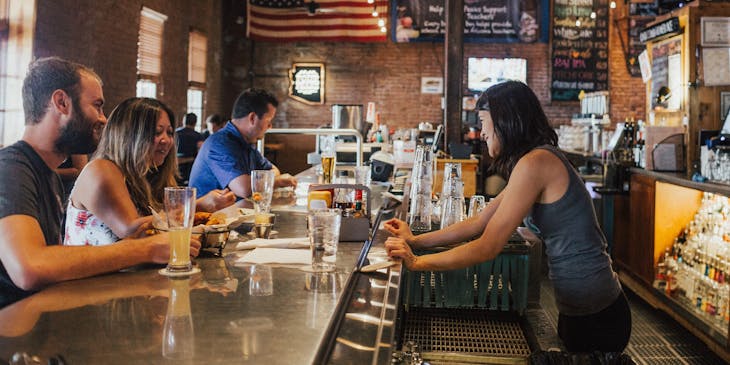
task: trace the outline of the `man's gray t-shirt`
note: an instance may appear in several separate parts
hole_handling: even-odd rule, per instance
[[[25,215],[30,216],[37,220],[44,234],[46,245],[56,245],[61,243],[61,221],[64,211],[62,202],[63,196],[63,186],[60,178],[56,172],[47,166],[41,158],[30,145],[23,141],[18,142],[0,150],[0,219],[13,215]],[[4,265],[0,261],[0,308],[31,294],[17,287],[9,277]]]

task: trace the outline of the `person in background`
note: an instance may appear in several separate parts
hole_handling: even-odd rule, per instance
[[[95,72],[85,66],[55,57],[38,59],[31,64],[22,86],[23,105],[25,116],[25,129],[22,139],[14,144],[0,150],[0,308],[16,301],[52,283],[97,275],[144,263],[166,263],[169,256],[169,239],[167,234],[124,240],[116,245],[101,248],[93,247],[69,247],[61,245],[61,220],[63,215],[62,182],[54,170],[70,155],[91,153],[96,147],[107,120],[102,110],[104,102],[101,80]],[[194,240],[191,249],[191,255],[197,255],[200,244]]]
[[[88,154],[76,154],[68,157],[64,161],[56,170],[60,177],[64,186],[64,203],[67,201],[75,182],[83,168],[88,162]]]
[[[395,219],[386,222],[385,228],[395,235],[386,240],[385,245],[389,256],[401,259],[408,269],[418,271],[437,271],[469,267],[493,259],[499,254],[511,235],[523,221],[530,230],[541,236],[545,245],[549,270],[559,314],[558,333],[569,352],[622,352],[628,343],[631,332],[631,315],[626,298],[616,274],[612,269],[605,237],[599,226],[590,196],[577,172],[557,147],[557,135],[549,123],[535,94],[523,82],[509,81],[489,87],[479,98],[477,106],[482,124],[482,137],[485,141],[496,171],[507,178],[507,185],[479,215],[435,232],[414,236],[405,222]],[[411,248],[425,249],[440,245],[469,241],[447,251],[415,257]]]
[[[239,197],[244,198],[251,196],[251,182],[250,175],[252,170],[260,169],[276,171],[275,187],[296,186],[296,178],[280,176],[278,168],[265,158],[255,147],[255,143],[263,137],[266,132],[272,125],[278,103],[275,97],[268,92],[261,89],[252,88],[243,91],[238,97],[233,107],[232,118],[220,131],[210,136],[204,143],[193,165],[190,177],[190,186],[196,187],[201,194],[216,189],[228,188]]]
[[[94,158],[82,171],[70,196],[66,214],[65,245],[105,245],[117,242],[119,238],[143,235],[152,223],[151,209],[163,211],[164,187],[175,186],[176,154],[169,152],[175,150],[173,113],[164,103],[152,98],[130,98],[119,104],[111,113]],[[233,193],[221,190],[213,190],[198,199],[196,210],[212,212],[223,208],[236,202]]]
[[[225,124],[222,118],[217,114],[211,114],[206,120],[207,129],[202,133],[203,138],[206,139],[212,134],[215,133],[224,127]]]
[[[204,140],[203,135],[194,130],[197,123],[197,116],[193,113],[187,113],[183,119],[183,125],[175,130],[177,148],[176,150],[177,156],[183,160],[178,164],[180,175],[180,182],[184,184],[189,180],[190,172],[194,159]]]

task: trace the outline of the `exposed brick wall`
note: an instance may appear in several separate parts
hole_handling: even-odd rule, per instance
[[[376,44],[251,42],[245,38],[245,22],[239,24],[236,20],[245,20],[245,1],[237,0],[200,1],[192,0],[130,0],[122,2],[111,0],[38,0],[37,26],[34,53],[36,57],[56,55],[84,63],[94,68],[103,79],[108,113],[118,102],[135,94],[137,38],[140,8],[144,5],[167,15],[163,60],[163,72],[160,98],[179,115],[186,109],[188,30],[193,27],[208,34],[209,49],[206,115],[217,111],[227,119],[236,96],[246,87],[255,86],[270,89],[281,101],[275,125],[279,127],[313,127],[331,124],[330,105],[338,103],[358,103],[375,102],[384,122],[393,127],[415,127],[420,121],[442,122],[441,96],[420,93],[420,77],[443,76],[443,43],[394,44],[390,41]],[[550,69],[548,60],[550,48],[547,43],[531,44],[465,44],[464,56],[521,57],[528,59],[528,82],[540,99],[553,125],[569,123],[571,115],[579,111],[578,102],[553,102],[549,100]],[[612,121],[619,121],[626,117],[644,115],[644,85],[639,78],[629,77],[617,29],[627,36],[627,24],[622,15],[625,11],[623,2],[617,2],[619,7],[611,12],[619,20],[610,22],[610,49],[609,53]],[[326,67],[326,92],[324,105],[310,106],[287,98],[288,70],[294,62],[324,62]],[[277,155],[281,169],[296,172],[306,167],[304,157],[312,148],[311,138],[271,137],[286,142],[291,153]]]
[[[245,24],[236,24],[234,19],[245,17],[245,8],[240,4],[226,2],[224,38],[225,81],[229,90],[224,96],[224,104],[230,105],[239,91],[246,87],[254,86],[270,89],[281,101],[274,124],[278,127],[314,127],[331,123],[330,105],[340,103],[344,104],[375,102],[377,110],[381,112],[383,122],[393,127],[413,127],[422,121],[441,122],[443,118],[440,95],[420,94],[420,78],[426,76],[443,76],[444,43],[423,43],[395,44],[390,41],[376,44],[354,44],[319,42],[295,43],[253,42],[245,39]],[[464,72],[468,71],[465,62],[468,56],[493,57],[526,57],[528,64],[528,83],[538,96],[552,124],[556,126],[569,123],[572,114],[580,112],[579,102],[554,102],[550,100],[550,48],[548,43],[531,44],[464,44]],[[609,83],[611,90],[611,117],[614,122],[622,120],[627,116],[644,116],[644,85],[639,78],[630,77],[626,69],[617,29],[610,21]],[[326,85],[325,104],[313,106],[301,103],[287,97],[288,70],[294,62],[323,62],[326,68]],[[278,140],[286,140],[296,159],[304,159],[304,153],[312,150],[312,146],[291,137],[272,137]],[[298,170],[304,166],[302,162],[278,161]],[[623,2],[618,2],[620,6],[612,11],[612,15],[625,14]],[[626,20],[617,22],[622,25],[623,38],[627,39]]]
[[[628,31],[627,4],[621,1],[617,1],[617,7],[611,11],[610,35],[609,40],[610,48],[609,52],[610,76],[610,115],[613,123],[622,121],[629,116],[638,119],[643,119],[646,114],[645,102],[646,98],[646,88],[640,77],[631,77],[626,66],[626,56],[621,43],[621,36],[625,46],[628,50]]]
[[[105,109],[107,114],[121,101],[135,95],[137,46],[140,12],[143,5],[168,16],[164,28],[162,81],[159,88],[161,100],[169,105],[176,114],[178,121],[186,110],[187,102],[187,78],[188,32],[192,27],[207,34],[209,51],[207,79],[208,77],[206,112],[218,112],[221,108],[221,26],[220,21],[221,1],[170,0],[129,0],[125,1],[103,0],[37,0],[37,18],[34,51],[34,57],[59,56],[85,64],[95,69],[104,82],[104,91],[107,102]]]

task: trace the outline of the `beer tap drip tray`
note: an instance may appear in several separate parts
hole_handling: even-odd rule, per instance
[[[423,359],[429,361],[433,364],[454,362],[516,364],[526,364],[531,352],[527,337],[523,331],[520,317],[511,313],[503,313],[481,309],[441,308],[411,308],[404,313],[405,320],[401,344],[411,342],[417,344]]]

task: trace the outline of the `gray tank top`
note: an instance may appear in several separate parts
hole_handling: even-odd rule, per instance
[[[553,284],[558,310],[565,315],[585,315],[599,312],[613,303],[622,290],[616,273],[612,270],[610,258],[606,251],[606,239],[600,228],[590,196],[580,176],[563,154],[553,146],[545,145],[537,148],[548,150],[560,158],[567,170],[569,177],[569,185],[565,194],[558,200],[549,204],[534,203],[530,214],[525,218],[525,224],[543,239],[548,260],[549,276]]]

